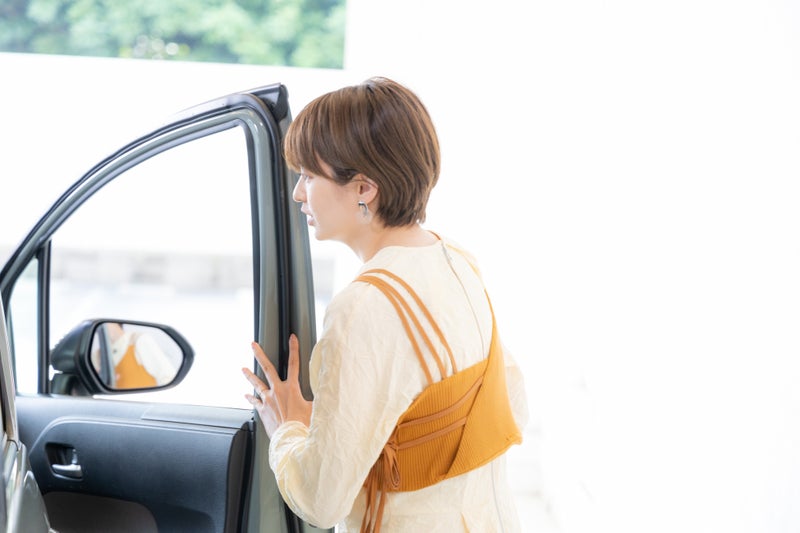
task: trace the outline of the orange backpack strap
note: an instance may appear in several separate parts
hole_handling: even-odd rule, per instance
[[[389,271],[382,269],[373,269],[363,273],[355,280],[371,284],[381,290],[396,310],[419,361],[424,371],[429,385],[433,383],[433,379],[414,331],[416,330],[434,359],[436,363],[442,379],[447,376],[447,372],[441,359],[431,340],[408,302],[397,289],[378,275],[383,275],[393,280],[406,290],[417,305],[447,352],[453,373],[457,373],[457,368],[452,351],[443,334],[430,312],[416,293],[404,280]]]

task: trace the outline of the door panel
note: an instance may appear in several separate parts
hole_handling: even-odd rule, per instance
[[[251,413],[247,410],[190,406],[59,398],[33,398],[19,397],[17,406],[20,419],[26,421],[21,434],[22,441],[30,443],[32,470],[46,499],[52,527],[60,531],[85,531],[102,525],[103,513],[91,512],[92,508],[108,512],[109,508],[124,512],[127,519],[137,521],[134,528],[115,513],[112,523],[103,526],[130,531],[148,531],[148,523],[156,523],[159,531],[211,532],[239,530],[243,495],[248,476],[252,428]],[[70,472],[57,466],[70,464],[77,465]],[[135,502],[139,505],[126,505],[122,502]],[[101,501],[97,497],[120,501]]]
[[[2,443],[3,493],[0,497],[0,523],[6,533],[47,533],[49,529],[48,519],[43,501],[34,476],[29,468],[26,448],[4,438]]]

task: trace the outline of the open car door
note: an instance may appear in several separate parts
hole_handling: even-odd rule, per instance
[[[13,369],[16,377],[19,430],[46,505],[52,528],[61,531],[299,532],[316,530],[293,515],[281,498],[268,464],[268,439],[243,396],[249,390],[239,368],[255,366],[249,343],[255,337],[285,376],[288,333],[295,332],[300,340],[302,388],[310,399],[306,364],[315,339],[314,300],[307,227],[290,194],[297,176],[286,169],[280,142],[291,118],[285,86],[277,84],[214,100],[180,113],[167,124],[125,146],[83,175],[42,217],[0,271],[0,294],[5,305]],[[146,332],[157,338],[148,345],[172,345],[158,365],[149,361],[142,339]],[[136,349],[117,349],[118,329],[135,340]],[[151,381],[135,381],[128,373],[134,366]]]

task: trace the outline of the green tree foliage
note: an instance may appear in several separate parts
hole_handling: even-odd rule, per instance
[[[160,59],[278,65],[321,68],[342,68],[345,21],[345,0],[3,0],[0,4],[0,50],[15,52]]]

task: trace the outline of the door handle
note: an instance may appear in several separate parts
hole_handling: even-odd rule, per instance
[[[51,468],[56,475],[73,479],[82,479],[82,466],[79,464],[77,451],[73,448],[69,447],[63,447],[55,454],[57,458],[51,464]]]
[[[62,476],[69,477],[69,478],[78,479],[82,478],[82,468],[80,464],[54,464],[51,465],[54,472]]]

